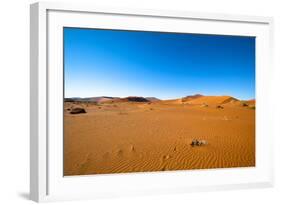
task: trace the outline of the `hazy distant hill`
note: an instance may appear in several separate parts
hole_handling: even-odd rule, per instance
[[[103,97],[95,97],[89,98],[89,101],[92,102],[102,103],[105,102],[114,101],[116,99],[120,99],[116,97],[101,96]]]
[[[97,97],[79,98],[75,98],[77,97],[71,98],[65,98],[65,102],[94,102],[98,103],[113,102],[151,102],[158,101],[160,100],[154,97],[147,97],[149,98],[135,96],[131,96],[123,98],[118,97],[114,97],[102,96],[101,97]]]
[[[155,97],[147,97],[145,98],[151,102],[161,101],[161,100]]]
[[[150,102],[149,100],[143,97],[134,96],[130,96],[128,97],[116,99],[113,101],[118,102]]]
[[[104,96],[99,96],[101,97],[96,97],[80,98],[75,98],[77,97],[71,98],[65,98],[65,101],[68,102],[94,102],[99,103],[111,101],[118,99],[120,98],[116,97],[112,97]]]
[[[202,97],[204,96],[200,94],[197,94],[188,96],[182,98],[182,102],[184,102],[198,98]]]

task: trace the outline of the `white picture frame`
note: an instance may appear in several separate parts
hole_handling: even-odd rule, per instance
[[[273,136],[271,118],[271,93],[273,74],[272,58],[273,42],[273,19],[269,17],[248,16],[178,11],[167,11],[115,8],[99,8],[94,5],[63,3],[53,3],[39,2],[31,5],[30,20],[30,95],[30,117],[31,121],[30,134],[30,198],[36,202],[46,201],[80,199],[149,194],[172,193],[196,191],[219,190],[244,188],[269,187],[273,186]],[[63,26],[81,27],[161,31],[215,34],[256,36],[256,97],[257,101],[256,118],[256,166],[252,168],[241,168],[210,170],[198,170],[174,171],[162,173],[140,173],[107,175],[63,177],[62,166],[62,96],[63,89],[62,60],[62,30]]]

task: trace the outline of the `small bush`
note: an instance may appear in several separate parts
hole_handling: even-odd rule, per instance
[[[242,103],[243,108],[244,107],[248,107],[248,104],[246,103]]]

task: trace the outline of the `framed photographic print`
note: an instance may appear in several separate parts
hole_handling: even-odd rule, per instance
[[[149,194],[259,187],[268,187],[273,185],[273,139],[271,117],[270,94],[272,78],[272,17],[261,17],[175,11],[164,11],[112,8],[100,8],[90,5],[51,3],[37,3],[31,5],[31,168],[30,198],[36,201],[47,201]]]

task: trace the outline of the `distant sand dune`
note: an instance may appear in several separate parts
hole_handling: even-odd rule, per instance
[[[191,104],[201,104],[214,105],[218,105],[233,102],[237,102],[238,100],[230,96],[202,96],[194,99],[192,99],[185,101]]]

